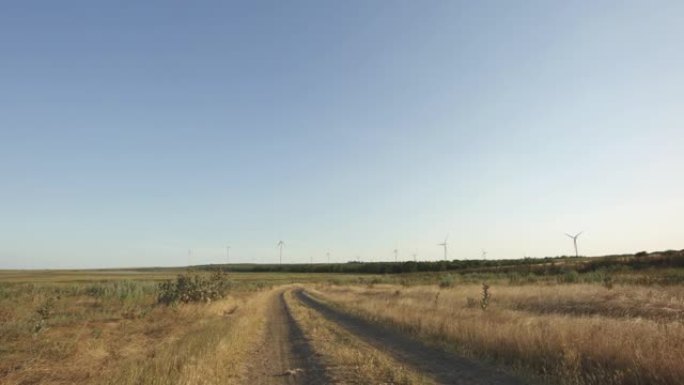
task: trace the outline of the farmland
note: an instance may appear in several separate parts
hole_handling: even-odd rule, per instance
[[[684,286],[681,281],[683,252],[665,252],[641,255],[583,259],[522,260],[507,262],[451,262],[445,267],[418,264],[290,266],[290,271],[280,266],[224,266],[229,272],[219,273],[219,265],[193,268],[72,271],[0,271],[0,384],[272,384],[511,384],[534,383],[571,384],[677,384],[684,374]],[[397,273],[373,274],[384,269],[411,271]]]

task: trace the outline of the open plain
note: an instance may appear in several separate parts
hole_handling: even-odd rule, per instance
[[[587,273],[577,261],[563,262],[563,272],[521,274],[538,265],[523,266],[502,273],[502,267],[440,272],[384,274],[347,274],[280,272],[219,272],[215,269],[155,269],[136,271],[5,271],[0,274],[0,382],[4,384],[520,384],[677,384],[684,376],[684,287],[677,280],[682,271],[674,266],[683,258],[678,252],[664,268],[655,254],[648,269],[612,268]]]

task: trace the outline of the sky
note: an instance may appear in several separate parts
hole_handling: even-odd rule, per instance
[[[563,233],[585,231],[579,238],[579,254],[594,255],[684,248],[684,2],[678,1],[200,1],[22,1],[0,3],[0,269],[162,266],[231,262],[278,262],[277,241],[284,240],[284,262],[334,261],[393,261],[395,248],[400,259],[436,260],[442,257],[441,243],[448,234],[449,259],[498,258],[538,257],[574,254],[571,240]]]

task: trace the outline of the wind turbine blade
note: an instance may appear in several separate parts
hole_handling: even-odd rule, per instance
[[[569,237],[574,239],[575,237],[567,233],[564,234]]]

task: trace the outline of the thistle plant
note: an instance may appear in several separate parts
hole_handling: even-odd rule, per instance
[[[482,294],[480,302],[480,306],[483,311],[488,307],[491,297],[491,293],[489,292],[490,286],[483,282],[482,287]]]

